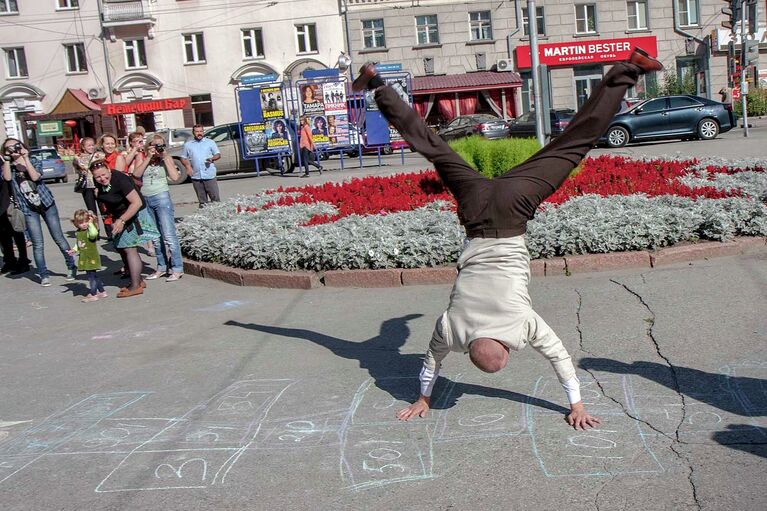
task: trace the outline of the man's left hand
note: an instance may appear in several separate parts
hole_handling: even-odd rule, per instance
[[[585,430],[589,428],[597,427],[601,423],[599,419],[588,414],[582,402],[571,404],[571,412],[566,416],[566,420],[570,426],[577,430]]]

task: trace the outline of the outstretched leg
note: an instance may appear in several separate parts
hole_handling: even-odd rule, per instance
[[[445,185],[453,195],[458,203],[458,214],[462,224],[467,225],[467,220],[477,217],[477,211],[486,205],[482,195],[489,190],[490,180],[481,175],[467,163],[443,140],[428,127],[416,112],[405,103],[391,87],[384,85],[375,88],[375,98],[380,111],[389,122],[393,125],[412,148],[434,164],[436,170]]]
[[[580,110],[573,118],[564,133],[527,160],[498,178],[503,182],[503,188],[513,187],[515,196],[525,197],[523,207],[526,218],[531,218],[538,206],[560,186],[603,134],[617,111],[627,90],[635,84],[643,69],[629,62],[616,64],[608,73]]]

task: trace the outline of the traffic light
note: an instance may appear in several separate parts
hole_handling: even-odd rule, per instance
[[[737,27],[738,23],[741,18],[741,0],[725,0],[728,6],[721,9],[722,14],[723,14],[729,18],[721,23],[722,26],[732,31],[733,33],[737,31]]]

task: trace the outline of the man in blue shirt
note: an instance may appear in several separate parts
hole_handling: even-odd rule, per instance
[[[212,163],[221,157],[220,151],[214,141],[203,136],[203,126],[197,123],[193,128],[193,139],[188,140],[184,145],[181,155],[181,159],[186,169],[187,175],[191,177],[194,189],[198,198],[199,208],[210,202],[220,202],[220,195],[216,177],[216,166]]]

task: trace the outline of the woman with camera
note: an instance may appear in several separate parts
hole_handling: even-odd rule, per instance
[[[160,278],[167,275],[166,282],[178,281],[183,275],[183,263],[179,241],[175,225],[175,214],[169,191],[169,181],[175,181],[179,179],[180,175],[172,158],[166,151],[165,141],[161,135],[154,135],[148,142],[145,150],[147,157],[137,165],[133,172],[133,177],[142,179],[143,183],[141,192],[146,201],[147,208],[159,229],[161,237],[154,241],[155,254],[157,258],[157,271],[145,278],[149,280]],[[170,272],[168,272],[168,265],[167,256],[170,252]]]
[[[137,249],[144,243],[156,239],[160,236],[155,223],[145,205],[145,201],[130,177],[118,171],[109,169],[103,159],[91,162],[90,169],[97,187],[97,199],[114,219],[113,226],[113,242],[126,265],[130,282],[129,286],[121,289],[117,295],[118,299],[142,294],[145,286],[141,276],[142,263]]]
[[[73,281],[77,271],[74,259],[69,253],[70,247],[63,233],[58,212],[53,195],[44,183],[41,173],[34,167],[29,157],[28,148],[20,141],[14,138],[7,138],[3,144],[3,180],[10,183],[18,205],[24,215],[27,229],[33,245],[33,256],[42,286],[47,287],[51,285],[49,274],[44,255],[44,240],[41,220],[45,222],[51,236],[63,255],[68,270],[66,280]]]

